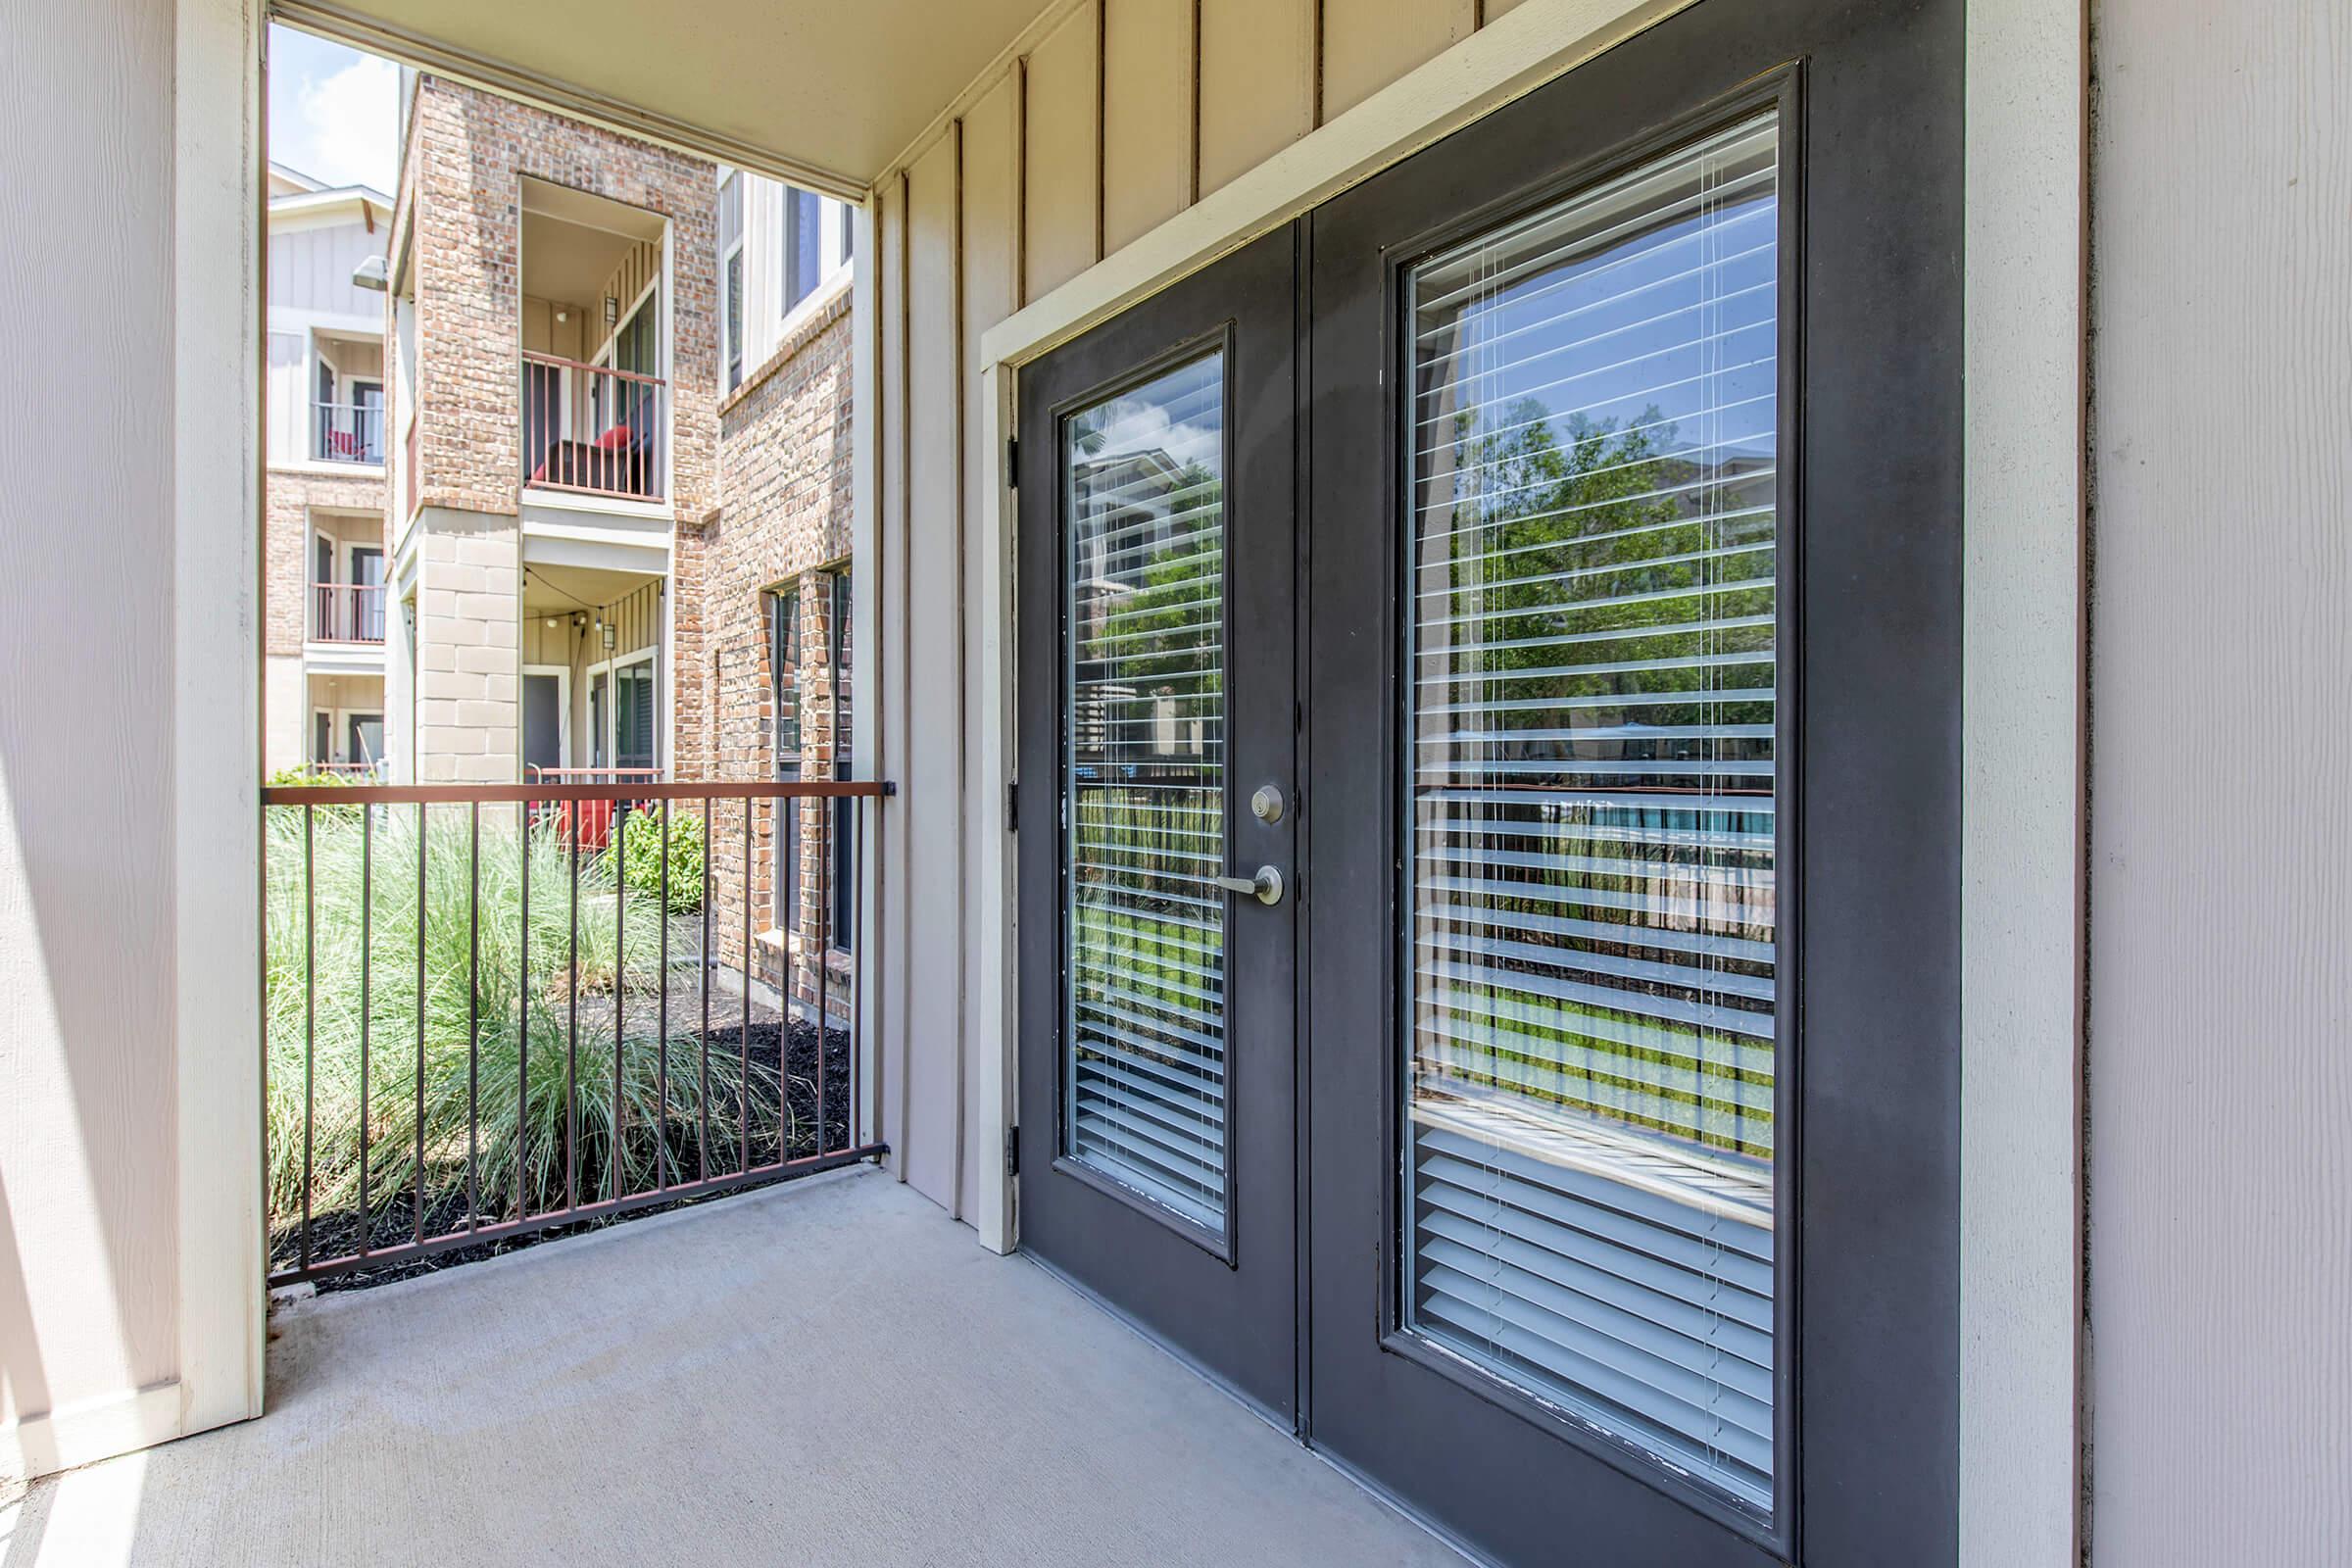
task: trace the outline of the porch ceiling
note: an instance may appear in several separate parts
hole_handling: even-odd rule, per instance
[[[374,44],[392,51],[400,39],[529,74],[833,176],[833,182],[863,188],[1046,7],[1044,0],[709,0],[653,11],[627,0],[363,0],[283,5],[288,20],[332,27],[339,23],[389,29]]]

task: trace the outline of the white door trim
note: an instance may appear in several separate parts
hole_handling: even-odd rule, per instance
[[[559,766],[568,767],[573,765],[571,742],[571,711],[570,665],[526,662],[521,667],[521,673],[525,678],[535,675],[556,677],[559,682]],[[528,767],[527,759],[518,758],[518,765]]]

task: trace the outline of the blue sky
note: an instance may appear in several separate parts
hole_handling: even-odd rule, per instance
[[[269,125],[270,158],[332,186],[363,182],[388,194],[392,191],[397,158],[397,69],[391,62],[293,29],[272,25],[270,38]]]

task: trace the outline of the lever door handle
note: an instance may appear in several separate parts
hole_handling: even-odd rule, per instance
[[[1285,883],[1281,872],[1273,865],[1261,865],[1251,877],[1218,876],[1213,880],[1219,888],[1232,893],[1253,896],[1262,904],[1272,906],[1279,904],[1285,893]]]

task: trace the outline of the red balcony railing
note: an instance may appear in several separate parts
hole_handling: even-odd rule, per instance
[[[526,486],[656,502],[665,495],[666,384],[661,378],[526,351],[523,355],[523,481]]]
[[[755,1000],[754,875],[761,827],[782,800],[835,798],[851,808],[811,818],[851,837],[847,875],[858,876],[869,819],[894,787],[881,782],[567,784],[511,786],[292,785],[265,787],[266,1102],[270,1285],[413,1264],[436,1254],[880,1155],[858,1039],[863,953],[853,944],[846,974],[816,963],[812,1007],[776,1009]],[[740,876],[740,932],[713,932],[720,875]],[[593,808],[617,825],[603,845],[571,829]],[[722,964],[712,941],[740,936],[740,963]]]
[[[355,584],[316,583],[312,585],[312,640],[322,642],[380,644],[385,640],[384,584]]]

